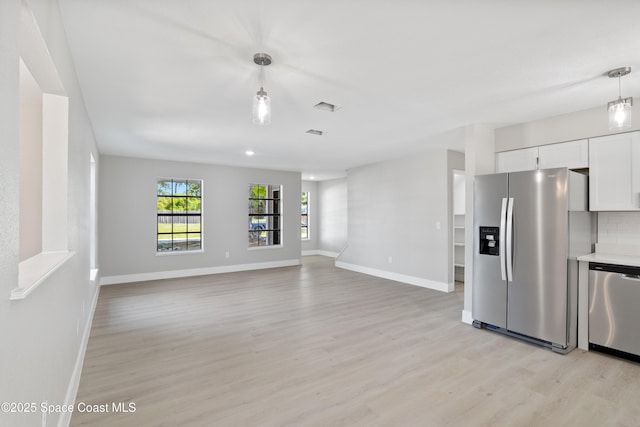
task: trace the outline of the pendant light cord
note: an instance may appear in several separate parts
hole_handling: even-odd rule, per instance
[[[622,99],[621,96],[621,77],[620,75],[618,76],[619,82],[619,100]]]
[[[259,81],[260,87],[262,91],[262,89],[264,85],[264,66],[260,64]]]

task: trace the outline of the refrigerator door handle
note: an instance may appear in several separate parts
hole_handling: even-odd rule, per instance
[[[505,247],[506,241],[505,237],[506,229],[506,225],[507,205],[508,203],[507,198],[502,198],[501,217],[500,221],[499,242],[499,259],[501,270],[501,276],[502,280],[507,280],[506,273]]]
[[[513,218],[514,202],[514,198],[509,198],[508,203],[506,219],[507,224],[506,229],[506,257],[507,281],[513,281]]]

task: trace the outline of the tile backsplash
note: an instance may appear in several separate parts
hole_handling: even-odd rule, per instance
[[[598,243],[633,245],[640,245],[640,212],[598,212]]]

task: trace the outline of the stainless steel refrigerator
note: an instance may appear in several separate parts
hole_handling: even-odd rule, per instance
[[[567,353],[575,348],[577,339],[577,281],[578,273],[576,257],[591,252],[593,237],[591,216],[588,210],[588,176],[561,168],[476,176],[474,184],[474,244],[472,316],[476,327],[484,327],[546,346],[559,353]]]

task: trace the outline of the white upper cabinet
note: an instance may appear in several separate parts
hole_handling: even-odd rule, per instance
[[[530,170],[535,170],[537,167],[538,147],[529,148],[516,150],[497,153],[496,158],[496,172],[501,173]]]
[[[588,140],[584,139],[562,143],[540,146],[538,155],[539,157],[539,168],[542,169],[562,167],[573,169],[589,168],[589,155]]]
[[[640,210],[640,132],[633,132],[589,139],[590,170],[589,175],[590,211],[629,211]]]
[[[508,172],[563,167],[574,169],[589,168],[589,158],[588,139],[573,141],[497,153],[496,158],[496,172]]]

